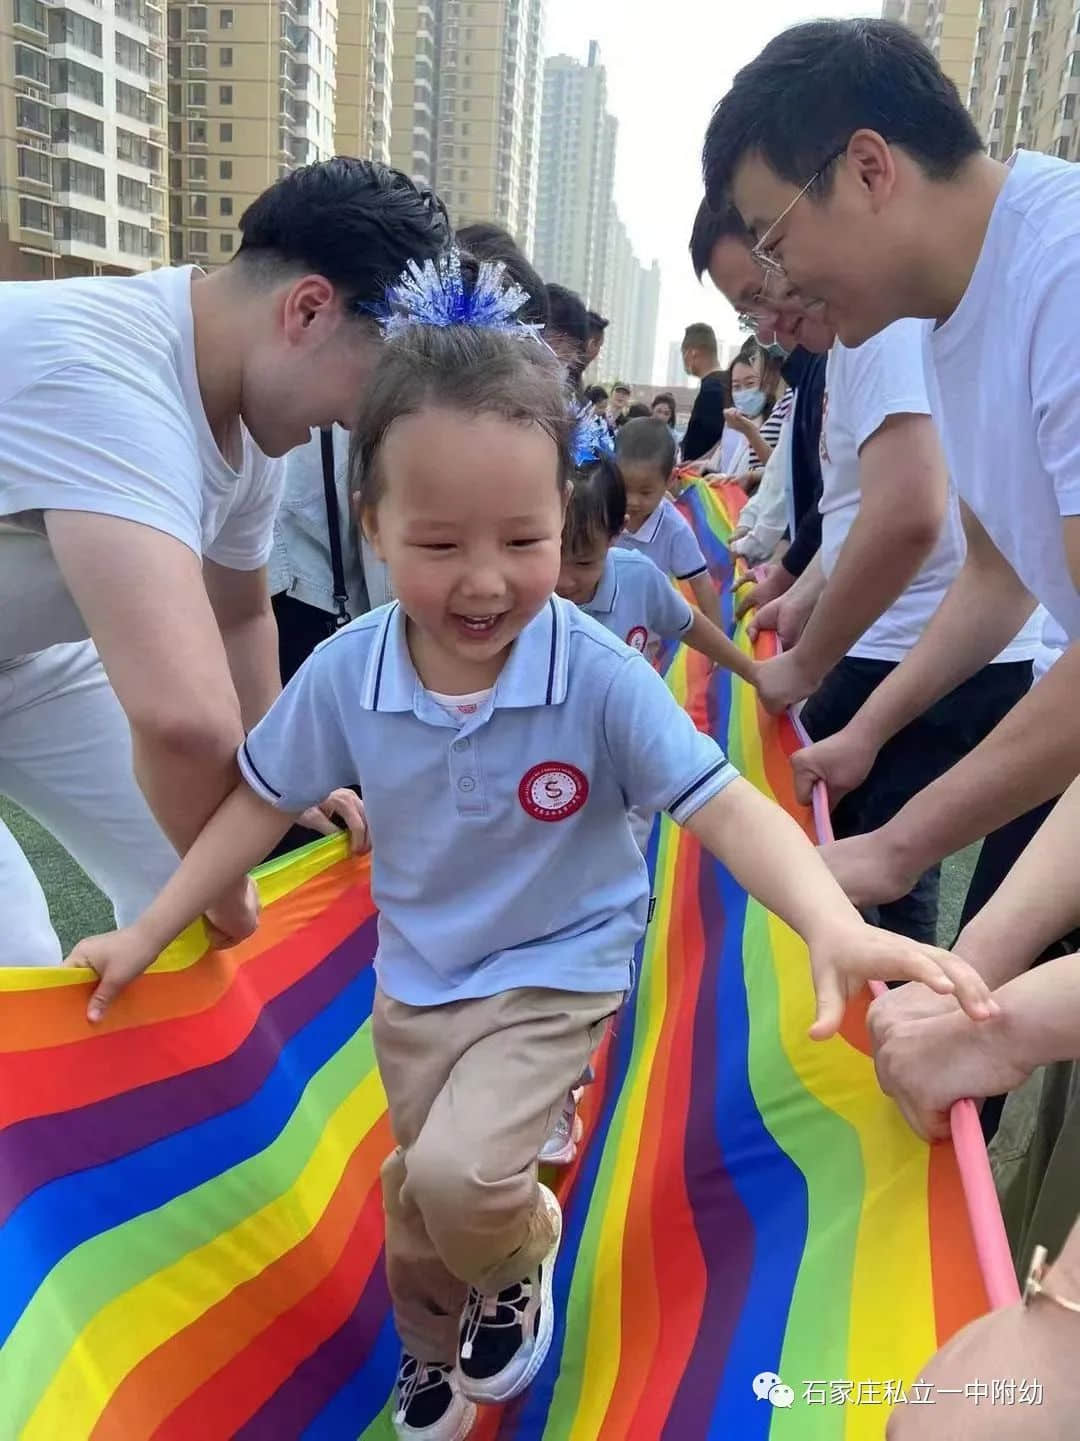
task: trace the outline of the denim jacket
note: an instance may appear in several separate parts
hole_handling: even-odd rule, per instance
[[[288,453],[283,497],[274,528],[274,546],[269,565],[270,590],[273,595],[285,592],[304,603],[334,614],[333,580],[322,471],[320,433],[313,429],[309,443]],[[347,479],[349,433],[338,425],[333,427],[335,470],[344,575],[351,619],[393,598],[385,566],[379,562],[351,520]]]

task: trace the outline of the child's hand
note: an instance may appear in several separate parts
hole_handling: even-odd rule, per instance
[[[817,1000],[817,1015],[810,1032],[811,1039],[824,1040],[835,1034],[842,1023],[847,1002],[868,980],[913,980],[922,982],[939,995],[953,995],[971,1020],[983,1021],[999,1013],[986,982],[971,965],[957,955],[926,944],[918,943],[859,921],[832,930],[810,946],[810,959]]]
[[[113,932],[87,938],[77,944],[65,961],[65,965],[71,967],[88,967],[97,974],[99,982],[88,1004],[87,1017],[92,1024],[100,1021],[113,1000],[129,983],[143,973],[156,958],[157,948],[136,925]]]
[[[298,823],[323,835],[337,835],[339,831],[333,820],[335,816],[345,823],[350,837],[350,849],[352,854],[362,854],[370,849],[370,839],[364,806],[352,790],[341,788],[335,790],[319,805],[311,807],[298,818]]]

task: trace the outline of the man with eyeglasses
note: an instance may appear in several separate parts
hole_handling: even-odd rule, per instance
[[[705,260],[714,283],[760,327],[779,328],[782,339],[829,352],[825,416],[821,431],[822,547],[818,558],[778,602],[762,611],[757,624],[777,624],[790,648],[759,668],[759,695],[768,708],[775,711],[808,697],[802,719],[812,737],[827,737],[842,727],[914,646],[961,564],[963,543],[958,511],[928,408],[920,330],[915,322],[899,322],[865,345],[851,349],[837,343],[828,324],[762,268],[738,213],[729,209],[695,230],[694,261]],[[1029,686],[1036,635],[1025,634],[930,714],[913,720],[884,752],[864,782],[837,807],[833,822],[838,835],[856,835],[878,825],[992,729]],[[938,871],[930,867],[903,898],[879,909],[876,920],[915,939],[932,941],[936,938]],[[906,502],[898,509],[894,495],[901,488]]]
[[[932,56],[904,27],[883,21],[821,21],[782,33],[741,73],[713,116],[704,151],[709,195],[730,195],[758,239],[758,256],[774,274],[782,269],[810,307],[828,317],[848,344],[858,344],[904,315],[924,318],[931,398],[964,509],[967,561],[921,642],[844,731],[800,760],[806,781],[820,775],[836,796],[855,785],[893,734],[984,664],[1041,600],[1051,618],[1042,666],[1069,644],[1063,656],[983,744],[876,833],[832,850],[828,859],[853,899],[862,904],[902,893],[924,866],[986,835],[996,874],[976,887],[983,899],[1046,813],[1046,807],[1080,771],[1080,725],[1074,700],[1080,671],[1080,472],[1080,168],[1051,157],[1021,151],[1007,166],[985,155],[976,128]]]

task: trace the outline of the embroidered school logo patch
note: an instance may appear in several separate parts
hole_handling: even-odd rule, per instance
[[[534,819],[547,822],[559,821],[573,815],[585,804],[589,789],[588,780],[582,771],[569,763],[548,760],[533,767],[523,777],[519,785],[518,796],[523,809]]]
[[[626,637],[626,644],[640,653],[644,653],[646,646],[648,633],[645,627],[639,626],[635,626],[629,632]]]

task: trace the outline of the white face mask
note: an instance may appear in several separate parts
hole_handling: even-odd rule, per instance
[[[766,401],[765,392],[760,388],[735,391],[732,397],[734,405],[742,414],[751,418],[756,418],[763,411]]]

